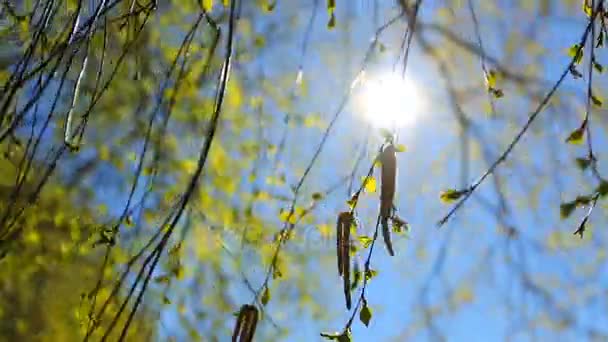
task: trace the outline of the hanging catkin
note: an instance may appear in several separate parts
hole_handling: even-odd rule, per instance
[[[253,341],[253,337],[255,332],[258,320],[258,310],[255,306],[246,304],[241,307],[233,333],[232,342],[249,342]]]
[[[396,157],[396,151],[393,144],[385,146],[380,156],[381,166],[381,178],[380,209],[380,218],[382,226],[382,230],[383,238],[389,253],[392,257],[394,255],[389,228],[388,221],[391,216],[393,208],[393,204],[396,188],[396,170],[397,166]]]
[[[353,223],[354,222],[352,213],[348,212],[341,212],[338,217],[336,233],[337,237],[337,254],[339,275],[343,277],[344,294],[347,308],[350,310],[351,306],[350,279],[350,230]]]

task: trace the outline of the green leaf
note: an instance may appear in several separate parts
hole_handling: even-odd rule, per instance
[[[604,180],[602,180],[598,186],[595,191],[602,197],[605,197],[608,193],[608,181]]]
[[[496,98],[500,98],[504,97],[504,93],[501,89],[491,88],[490,87],[489,92]]]
[[[602,29],[598,35],[597,39],[596,48],[602,47],[604,44],[604,32]]]
[[[575,200],[574,199],[574,204],[578,207],[583,207],[581,206],[589,205],[592,200],[591,196],[577,196]]]
[[[134,225],[133,219],[132,219],[131,215],[128,215],[125,219],[125,223],[127,227],[133,227]]]
[[[261,297],[261,301],[262,305],[266,306],[271,297],[270,292],[268,286],[265,286],[264,290]]]
[[[590,95],[592,103],[595,105],[599,107],[601,107],[603,103],[600,97],[592,93]]]
[[[328,29],[332,29],[335,28],[336,24],[336,20],[334,12],[332,12],[330,16],[330,18],[327,24]]]
[[[345,332],[340,335],[337,340],[339,342],[350,342],[352,341],[350,329],[349,327]]]
[[[163,296],[162,301],[164,305],[170,305],[171,303],[170,299],[166,296]]]
[[[440,194],[440,198],[442,202],[446,203],[450,203],[456,200],[457,200],[464,195],[468,193],[468,190],[463,190],[447,189],[449,190],[442,191]]]
[[[366,301],[364,305],[360,311],[359,317],[362,323],[365,324],[366,327],[369,327],[369,323],[372,317],[372,311],[367,304],[367,302]]]
[[[371,269],[369,269],[365,271],[366,280],[369,281],[373,278],[378,274],[378,271]]]
[[[594,59],[592,62],[594,68],[597,72],[601,74],[604,70],[603,66]]]
[[[362,273],[359,269],[358,263],[354,263],[355,272],[354,270],[353,280],[351,284],[351,291],[353,291],[356,289],[362,278]]]
[[[359,193],[355,193],[346,203],[347,203],[350,209],[353,209],[356,205],[358,202],[358,197]]]
[[[268,12],[272,12],[275,9],[277,2],[276,0],[270,2],[266,5],[266,9]]]
[[[583,51],[582,47],[578,44],[575,44],[570,47],[568,51],[568,55],[572,58],[573,58],[574,64],[578,64],[582,61],[583,55]]]
[[[373,241],[373,239],[367,236],[359,236],[358,239],[361,244],[363,248],[368,248],[371,244]]]
[[[351,340],[351,335],[350,328],[345,331],[341,333],[335,332],[337,333],[320,333],[320,336],[328,340],[333,340],[341,342],[350,342]]]
[[[581,126],[569,134],[565,141],[568,143],[572,144],[579,145],[583,143],[584,131],[585,127]]]
[[[154,278],[154,282],[159,283],[164,283],[166,284],[170,282],[170,278],[169,275],[164,274],[166,275],[161,275]]]
[[[576,158],[575,163],[576,161],[577,167],[581,170],[585,170],[590,166],[591,162],[591,160],[587,158]]]
[[[568,202],[566,203],[562,203],[560,206],[560,215],[561,219],[565,219],[568,218],[575,209],[576,207],[576,203],[574,202]]]
[[[323,194],[319,192],[316,192],[312,194],[312,199],[316,201],[321,200],[323,198]]]
[[[327,7],[328,11],[334,11],[335,9],[336,4],[335,0],[327,0]]]

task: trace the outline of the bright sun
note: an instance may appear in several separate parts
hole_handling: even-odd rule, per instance
[[[419,92],[414,82],[408,78],[403,78],[392,73],[388,73],[364,81],[361,91],[361,105],[364,115],[374,127],[391,129],[413,124],[420,115],[423,107],[423,101]]]

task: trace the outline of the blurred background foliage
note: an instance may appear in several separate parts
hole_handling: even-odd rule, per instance
[[[366,293],[373,314],[369,328],[355,320],[352,339],[478,339],[482,336],[505,339],[608,339],[605,210],[596,190],[603,179],[607,123],[601,102],[590,111],[595,165],[590,168],[586,143],[569,145],[564,140],[581,125],[590,99],[588,69],[594,68],[594,102],[601,101],[605,84],[601,74],[605,51],[597,47],[593,63],[586,44],[581,62],[568,67],[589,19],[585,9],[600,6],[600,0],[478,1],[455,0],[395,1],[258,0],[254,1],[4,0],[0,2],[0,286],[0,340],[118,340],[123,332],[128,340],[228,340],[240,305],[252,302],[261,309],[257,340],[318,340],[320,331],[340,331],[351,314],[344,311],[341,284],[335,270],[335,220],[368,171],[384,138],[369,116],[362,115],[360,84],[388,72],[401,73],[406,64],[426,107],[395,133],[408,150],[399,154],[398,209],[412,229],[395,235],[397,256],[390,260],[379,246],[372,262],[376,274]],[[463,191],[443,200],[458,200],[501,155],[565,70],[566,78],[510,154],[440,231],[434,227],[450,207],[440,201],[442,190]],[[366,187],[357,208],[359,237],[371,236],[377,213],[377,191]],[[210,138],[215,112],[221,114],[204,167],[199,169],[199,155]],[[223,82],[227,51],[231,51],[231,69],[222,103],[216,93]],[[366,241],[358,238],[354,258],[361,266],[366,258]],[[584,219],[587,229],[581,239],[573,234]],[[594,39],[602,32],[604,14],[599,14]],[[590,196],[575,203],[564,216],[564,207],[580,196]],[[228,50],[232,25],[234,42]]]

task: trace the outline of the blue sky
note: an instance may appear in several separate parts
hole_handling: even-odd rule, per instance
[[[403,112],[415,117],[398,130],[399,142],[407,146],[407,152],[398,154],[399,168],[397,208],[412,228],[409,238],[395,237],[396,257],[389,257],[380,240],[371,263],[380,274],[369,283],[367,299],[375,314],[368,329],[357,321],[352,326],[355,341],[427,340],[435,338],[427,327],[416,329],[424,309],[449,310],[436,317],[435,325],[442,336],[451,341],[481,341],[505,339],[508,335],[519,341],[532,340],[527,324],[532,320],[542,320],[542,314],[557,316],[564,314],[577,323],[562,332],[563,340],[585,339],[584,330],[591,326],[607,335],[606,301],[598,298],[608,283],[606,272],[589,275],[579,275],[580,268],[596,257],[606,235],[599,232],[581,241],[571,235],[582,212],[566,222],[559,219],[559,202],[574,198],[591,179],[575,169],[572,159],[583,154],[585,149],[566,146],[562,140],[580,121],[585,82],[568,79],[560,93],[566,104],[547,109],[498,172],[509,201],[505,222],[517,228],[523,238],[512,242],[499,232],[496,218],[482,203],[496,205],[498,198],[490,178],[447,225],[439,230],[435,224],[450,207],[439,202],[439,191],[462,186],[459,132],[436,66],[414,41],[406,75],[416,84],[425,105],[420,113]],[[294,113],[320,113],[325,120],[330,119],[351,82],[373,35],[372,1],[359,1],[350,8],[338,0],[338,29],[330,31],[325,27],[327,16],[322,0],[304,61],[303,76],[310,93],[298,98]],[[503,12],[497,25],[494,16],[480,16],[482,38],[488,54],[501,60],[508,57],[505,47],[505,32],[526,35],[536,25],[541,26],[536,40],[549,52],[534,63],[542,79],[553,82],[568,62],[565,50],[577,40],[584,26],[584,15],[559,8],[555,15],[540,19],[509,8],[514,2],[498,1]],[[340,330],[350,315],[344,308],[340,278],[335,269],[335,260],[326,257],[335,255],[333,241],[322,241],[313,226],[296,228],[305,236],[304,245],[289,247],[310,250],[311,261],[303,271],[316,271],[323,279],[319,288],[312,291],[333,319],[316,321],[306,316],[294,317],[291,308],[270,303],[268,309],[271,314],[287,313],[288,317],[280,322],[291,329],[290,341],[314,341],[319,339],[319,332]],[[369,152],[357,175],[363,175],[381,141],[380,130],[371,127],[358,104],[360,93],[356,92],[340,118],[304,189],[306,194],[324,189],[349,172],[361,141],[369,137]],[[489,118],[485,112],[486,95],[462,106],[488,143],[485,147],[473,146],[466,183],[474,181],[487,167],[480,151],[486,149],[492,160],[500,154],[524,122],[535,104],[507,84],[505,98],[496,102],[499,118]],[[268,24],[296,16],[296,25],[284,27],[287,38],[276,42],[250,64],[237,65],[239,72],[254,72],[262,67],[269,77],[292,74],[295,81],[300,62],[302,38],[312,9],[312,1],[279,2],[274,14],[255,23],[259,31]],[[287,169],[296,170],[305,166],[321,138],[319,130],[300,130],[289,135],[283,163]],[[365,77],[374,79],[391,72],[406,23],[400,22],[386,32],[380,40],[389,49],[372,62]],[[465,85],[483,88],[483,76],[478,58],[469,56],[458,81]],[[349,197],[348,189],[341,189],[317,211],[321,221],[331,222]],[[377,194],[364,195],[359,213],[363,231],[369,232],[376,218]],[[464,7],[454,13],[456,21],[452,29],[465,41],[476,42],[464,3]],[[101,202],[110,203],[110,212],[118,214],[124,203],[124,193],[100,189],[97,194]],[[556,301],[555,309],[522,283],[523,275],[533,278],[534,285],[545,286]],[[172,311],[167,309],[161,320],[161,336],[180,332],[180,325]],[[426,0],[423,5],[421,20],[425,22],[440,20],[437,10],[447,2]],[[472,297],[472,302],[451,311],[449,299],[454,293]],[[395,13],[392,0],[380,7],[377,24],[382,24]],[[600,157],[607,144],[603,128],[598,126],[593,140]],[[260,284],[266,264],[245,270],[256,286]],[[524,70],[531,60],[516,55],[505,64],[518,70]],[[249,303],[252,294],[235,284],[234,298]],[[592,216],[593,228],[605,222],[605,215],[598,209]],[[574,290],[587,291],[597,296],[569,299]],[[546,243],[552,235],[554,239],[566,239],[557,249],[551,249]],[[548,329],[538,328],[536,339],[550,339]],[[346,31],[343,21],[349,10],[354,20]],[[538,89],[544,94],[549,88],[548,82]],[[232,326],[231,315],[227,318],[226,331]],[[275,108],[278,119],[285,114]],[[269,211],[270,221],[277,214]]]
[[[469,284],[475,300],[470,304],[437,318],[437,327],[449,341],[479,341],[504,339],[509,334],[517,340],[528,340],[526,322],[508,310],[524,310],[529,316],[556,315],[549,305],[523,288],[516,267],[508,265],[504,258],[511,258],[516,265],[524,265],[527,273],[550,285],[552,279],[562,282],[559,289],[550,292],[558,298],[559,309],[574,317],[576,324],[561,334],[565,341],[581,337],[585,328],[592,326],[604,333],[608,323],[598,303],[577,303],[573,305],[562,299],[584,282],[583,278],[574,280],[572,273],[582,259],[594,253],[570,235],[576,226],[576,219],[565,223],[559,220],[559,202],[574,197],[581,180],[570,161],[584,150],[568,148],[562,141],[580,119],[549,108],[538,123],[548,131],[541,135],[531,132],[514,151],[513,156],[499,171],[510,199],[506,221],[517,228],[525,238],[523,242],[510,242],[496,231],[496,218],[484,211],[475,195],[447,226],[439,230],[434,224],[449,207],[439,203],[438,195],[441,190],[461,184],[458,138],[454,130],[456,125],[450,112],[440,78],[432,62],[420,52],[415,42],[407,76],[417,81],[430,105],[419,119],[399,131],[400,142],[408,146],[408,152],[399,155],[399,210],[413,226],[409,239],[397,239],[397,256],[389,258],[381,244],[374,254],[372,265],[381,272],[370,284],[367,297],[375,315],[369,328],[354,323],[353,334],[358,341],[399,339],[400,334],[413,327],[421,309],[421,292],[428,281],[427,301],[432,305],[444,309],[449,306],[445,294]],[[328,32],[322,26],[326,16],[319,15],[303,73],[313,93],[303,101],[306,107],[330,115],[339,101],[339,95],[352,78],[328,78],[327,66],[318,55],[332,50],[327,48],[335,43],[337,52],[345,33]],[[579,39],[584,23],[582,13],[569,15],[566,9],[558,9],[559,14],[538,23],[547,27],[539,31],[538,42],[550,52],[538,64],[542,78],[553,82],[568,62],[567,48]],[[487,147],[493,160],[502,151],[535,104],[506,88],[507,98],[497,103],[498,112],[506,119],[475,121],[491,144]],[[352,151],[353,140],[361,139],[366,131],[366,122],[352,105],[343,114],[318,165],[327,165],[346,149]],[[335,330],[343,326],[350,314],[343,309],[340,278],[327,276],[327,284],[328,310],[337,314],[330,322],[310,322],[293,336],[293,340],[316,340],[318,331]],[[527,186],[535,181],[525,162],[529,160],[545,174],[555,167],[551,159],[555,144],[561,144],[556,159],[563,171],[560,188],[551,187],[552,181],[540,189],[538,208],[528,209],[519,203],[531,193]],[[358,65],[373,33],[370,11],[360,7],[350,34],[352,50],[338,56],[344,64]],[[390,71],[404,25],[399,23],[381,39],[389,48],[389,53],[375,63],[367,76]],[[505,56],[504,39],[494,23],[481,18],[482,38],[488,54],[500,59]],[[540,252],[535,249],[551,234],[549,230],[560,231],[582,250]],[[498,200],[489,178],[478,191],[479,196],[493,203]],[[579,96],[579,111],[585,86],[579,81],[567,80],[563,88]],[[537,19],[531,15],[519,18],[522,24],[507,27],[523,35]],[[319,166],[310,184],[337,176],[328,166]],[[468,182],[475,180],[487,167],[478,158],[471,163]],[[431,21],[440,2],[425,1],[421,19]],[[464,40],[475,42],[472,25],[455,28]],[[469,75],[465,82],[482,87],[483,76],[480,65],[478,73]],[[369,199],[369,209],[359,214],[368,225],[372,224],[374,205]],[[474,118],[483,117],[484,108],[479,105],[465,107]],[[427,329],[408,337],[414,340],[432,339]],[[271,51],[264,61],[275,67],[273,56],[281,56],[280,51]],[[595,135],[597,149],[601,150],[605,140],[602,133]],[[296,58],[287,61],[279,57],[280,61],[296,70]],[[606,285],[606,276],[598,276],[596,285],[601,288]],[[380,23],[390,16],[390,10],[382,8]],[[535,337],[542,340],[548,330],[539,328]],[[371,131],[370,136],[377,146],[380,133]],[[322,271],[331,275],[334,266],[322,266]],[[506,11],[504,21],[517,14]],[[443,261],[439,263],[442,247],[446,246]],[[459,10],[456,16],[468,16],[466,10]],[[549,89],[547,84],[539,89],[544,93]],[[440,264],[440,273],[433,270],[436,264]],[[478,66],[478,58],[470,57]]]

